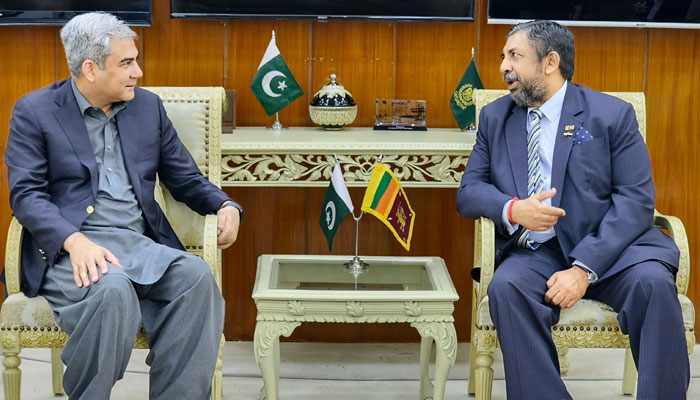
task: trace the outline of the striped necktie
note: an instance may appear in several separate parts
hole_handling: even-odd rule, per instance
[[[534,108],[529,113],[532,119],[528,127],[527,147],[528,163],[528,196],[542,192],[543,188],[543,183],[541,174],[540,159],[540,149],[539,145],[541,132],[541,125],[543,114],[538,108]],[[524,229],[517,241],[517,245],[521,247],[525,247],[533,250],[537,248],[539,244],[532,241],[529,237],[529,229]]]

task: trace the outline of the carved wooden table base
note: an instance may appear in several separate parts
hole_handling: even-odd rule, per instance
[[[317,273],[313,276],[317,278],[314,290],[304,290],[294,286],[294,268],[276,270],[273,265],[288,261],[297,263],[299,274],[309,273],[311,266],[303,265],[305,259],[311,264],[322,264],[325,270],[333,269],[333,263],[337,263],[342,270],[342,262],[347,261],[349,256],[318,256],[304,255],[288,256],[264,255],[259,258],[255,288],[253,294],[258,310],[254,341],[256,361],[261,369],[264,385],[260,394],[260,400],[275,400],[279,399],[280,336],[289,337],[302,322],[347,323],[409,323],[421,334],[420,367],[420,399],[442,400],[448,373],[456,358],[457,338],[453,322],[453,303],[458,297],[442,259],[435,257],[365,257],[375,278],[370,285],[390,287],[395,289],[329,290],[318,287],[320,282],[331,282],[332,274]],[[410,276],[412,272],[402,268],[401,262],[412,263],[424,263],[425,268],[421,276]],[[428,373],[429,360],[433,341],[436,345],[435,376],[431,384]],[[395,285],[403,285],[403,290],[396,290]],[[376,265],[385,261],[386,266]]]

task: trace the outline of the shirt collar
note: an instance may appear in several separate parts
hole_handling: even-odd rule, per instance
[[[565,80],[562,86],[554,95],[538,108],[546,118],[550,121],[556,121],[560,117],[566,92],[567,85],[567,81]],[[528,116],[530,111],[536,107],[528,107]]]
[[[84,116],[86,111],[87,110],[92,108],[96,109],[84,96],[78,89],[73,78],[71,78],[71,84],[74,96],[77,102],[82,115]],[[118,103],[113,103],[110,118],[114,117],[117,113],[126,107],[127,103],[125,102],[116,102]]]
[[[78,89],[73,78],[71,78],[71,84],[73,93],[77,102],[82,115],[84,115],[86,110],[93,107],[82,94]]]

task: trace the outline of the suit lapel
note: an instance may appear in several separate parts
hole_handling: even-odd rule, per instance
[[[519,198],[528,198],[527,187],[527,182],[528,178],[527,173],[528,169],[527,162],[527,149],[526,108],[522,107],[515,107],[511,115],[505,123],[505,134],[508,153],[517,190]]]
[[[573,145],[573,136],[564,136],[563,134],[567,125],[574,125],[574,132],[581,126],[582,122],[580,115],[583,111],[578,98],[579,92],[574,83],[568,82],[558,128],[557,127],[552,167],[551,187],[556,188],[558,192],[552,200],[552,206],[559,207],[561,199],[562,188],[570,153]]]
[[[124,163],[137,199],[141,199],[141,186],[137,163],[139,151],[140,132],[138,128],[137,119],[133,114],[136,112],[136,107],[127,105],[116,117],[120,140],[124,159]]]
[[[74,95],[72,91],[72,86],[69,79],[58,92],[54,101],[60,107],[54,113],[59,124],[68,138],[80,162],[89,170],[93,192],[97,194],[98,182],[98,178],[95,154],[91,144],[85,124]]]

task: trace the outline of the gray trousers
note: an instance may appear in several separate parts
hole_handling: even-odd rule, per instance
[[[55,313],[58,325],[70,335],[61,356],[66,368],[63,380],[64,388],[70,399],[87,399],[92,400],[109,399],[112,387],[116,381],[122,378],[131,354],[135,338],[142,325],[146,332],[150,350],[145,362],[150,366],[149,399],[208,399],[223,330],[224,312],[224,301],[207,264],[199,257],[185,253],[169,265],[160,279],[149,285],[136,284],[117,268],[110,265],[110,273],[101,276],[99,281],[91,286],[83,299],[76,302],[66,297],[60,288],[54,272],[46,273],[40,292],[49,302]]]

